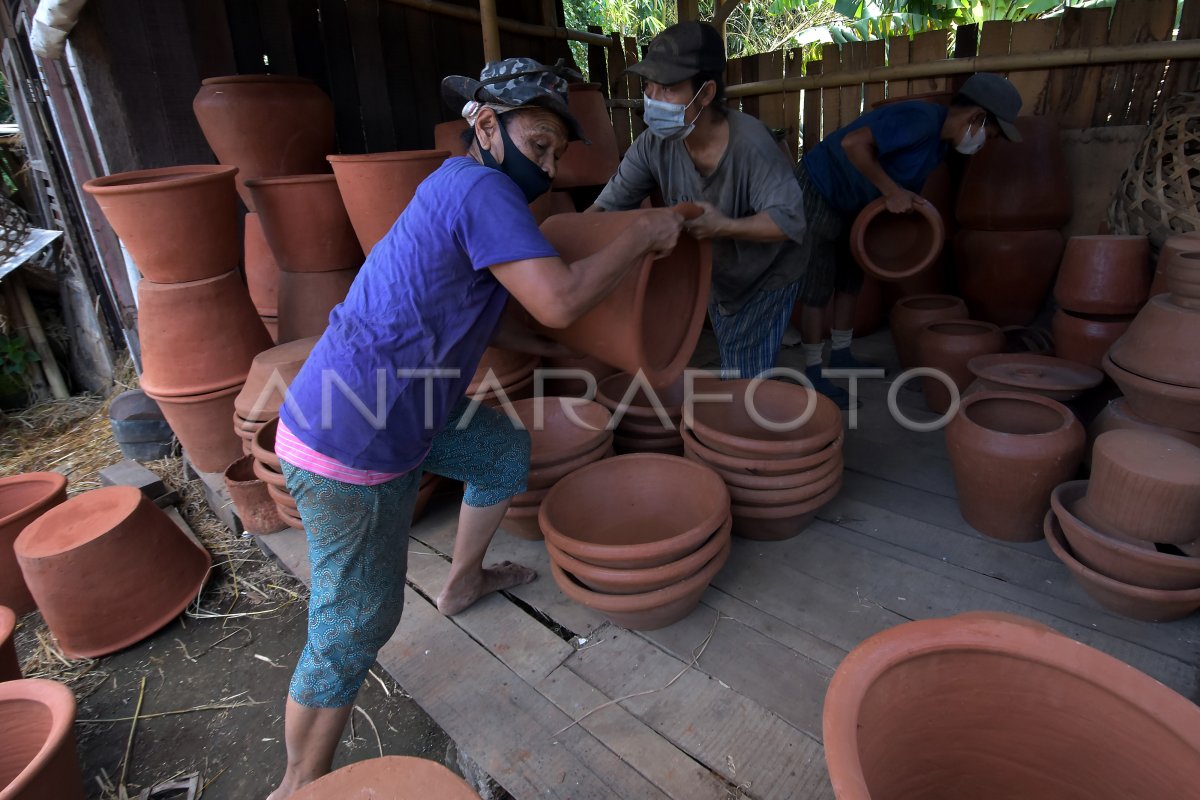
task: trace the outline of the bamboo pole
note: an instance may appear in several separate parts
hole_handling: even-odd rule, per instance
[[[596,46],[611,47],[613,43],[608,37],[586,31],[521,22],[507,18],[497,17],[497,26],[500,30],[532,37],[577,41]],[[458,6],[438,0],[386,0],[391,2],[442,16],[446,16],[477,23],[481,22],[481,12],[462,6]]]
[[[500,35],[495,0],[479,0],[479,12],[482,31],[484,58],[485,62],[493,62],[501,60]]]
[[[6,277],[5,284],[11,292],[23,320],[26,333],[40,359],[40,366],[43,370],[54,399],[66,399],[71,396],[31,300],[21,274],[15,270]]]

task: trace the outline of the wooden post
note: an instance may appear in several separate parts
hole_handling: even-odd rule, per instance
[[[719,33],[724,42],[726,39],[726,24],[729,17],[740,3],[742,0],[723,0],[723,2],[719,2],[716,6],[712,23]]]
[[[485,62],[497,61],[501,59],[500,39],[497,13],[495,0],[479,0],[480,16],[480,21],[483,35],[484,57]]]
[[[699,5],[698,0],[677,0],[677,9],[678,21],[699,20],[700,16]]]

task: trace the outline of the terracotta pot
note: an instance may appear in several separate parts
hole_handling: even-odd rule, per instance
[[[615,430],[618,436],[634,439],[648,439],[671,438],[680,442],[678,430],[681,423],[681,418],[669,418],[667,424],[657,421],[644,423],[634,422],[631,418],[627,417],[622,419],[620,423]]]
[[[726,483],[732,503],[741,507],[775,507],[792,505],[809,501],[822,494],[835,484],[842,481],[844,463],[840,454],[823,465],[809,472],[805,483],[791,487],[759,488],[748,488]]]
[[[0,605],[0,682],[17,680],[22,677],[19,660],[16,652],[14,637],[17,620],[16,614],[10,608]]]
[[[278,487],[272,484],[263,482],[264,489],[273,503],[277,505],[277,510],[281,509],[297,517],[301,516],[295,501],[287,490]]]
[[[1130,408],[1126,398],[1119,397],[1110,401],[1093,421],[1088,431],[1089,441],[1088,451],[1084,462],[1090,466],[1091,449],[1098,437],[1109,430],[1139,430],[1159,433],[1176,438],[1200,448],[1200,433],[1192,433],[1153,424],[1136,415]]]
[[[788,539],[798,535],[811,524],[820,509],[834,499],[842,487],[840,479],[823,493],[811,499],[794,504],[779,506],[746,506],[735,504],[730,507],[733,520],[733,534],[739,538],[761,541],[776,541]]]
[[[224,481],[238,516],[246,531],[254,535],[262,535],[276,532],[287,526],[277,514],[274,501],[268,492],[268,485],[256,477],[253,472],[253,456],[246,456],[232,463],[224,472]]]
[[[369,254],[374,245],[388,232],[412,199],[420,183],[440,166],[451,154],[443,150],[415,150],[359,155],[332,155],[327,157],[332,166],[342,198],[363,252]]]
[[[652,387],[670,386],[682,373],[695,349],[706,312],[711,278],[711,247],[686,235],[681,235],[673,252],[660,260],[646,254],[605,299],[567,328],[557,329],[535,326],[543,334],[632,374],[642,371]],[[615,239],[641,211],[594,214],[561,214],[547,219],[540,230],[568,264],[591,255]]]
[[[538,522],[548,541],[568,554],[595,565],[622,568],[641,568],[664,565],[693,551],[712,535],[729,515],[729,493],[717,473],[683,458],[654,454],[635,454],[613,457],[586,466],[560,479],[542,504]]]
[[[610,376],[621,373],[620,369],[607,364],[594,357],[585,355],[578,357],[545,357],[542,362],[543,372],[543,381],[541,395],[546,396],[573,397],[584,397],[588,399],[599,399],[597,391],[598,383]],[[577,377],[564,375],[558,376],[547,370],[579,370],[582,374]],[[587,381],[587,375],[591,375],[591,381]]]
[[[271,339],[272,343],[279,344],[278,327],[278,316],[259,316]]]
[[[683,440],[685,457],[707,466],[719,474],[731,491],[736,487],[758,490],[786,490],[809,485],[823,476],[831,463],[842,459],[842,439],[840,438],[817,454],[807,457],[812,463],[805,468],[777,475],[759,474],[752,469],[723,467],[707,456],[717,452],[705,449],[689,432],[685,431]]]
[[[935,322],[926,324],[917,337],[916,344],[917,362],[920,366],[940,370],[956,385],[960,394],[975,379],[968,366],[972,358],[1001,352],[1005,345],[1004,335],[996,325],[986,322],[969,320]],[[921,381],[927,407],[935,413],[944,413],[951,407],[952,398],[949,389],[940,379],[922,376]]]
[[[529,489],[536,490],[548,488],[553,485],[564,476],[587,465],[612,455],[612,442],[606,439],[601,441],[594,449],[575,458],[560,462],[556,464],[542,467],[530,467],[527,482]]]
[[[636,430],[638,426],[659,426],[677,428],[684,401],[684,382],[682,376],[670,385],[656,390],[652,388],[647,394],[647,384],[643,381],[635,382],[635,376],[625,373],[618,373],[600,381],[596,390],[596,400],[605,406],[613,415],[613,424],[618,426],[635,425],[629,430]]]
[[[1054,315],[1051,328],[1055,346],[1055,353],[1060,357],[1100,369],[1108,349],[1126,332],[1133,320],[1133,316],[1095,316],[1074,314],[1060,309]]]
[[[243,455],[241,441],[231,428],[229,421],[234,411],[234,401],[243,386],[238,385],[205,394],[181,396],[166,396],[156,395],[147,390],[147,395],[156,400],[186,454],[196,468],[204,472],[221,473],[234,461]]]
[[[303,531],[305,528],[302,520],[299,515],[284,508],[280,507],[277,511],[280,517],[290,528]]]
[[[787,478],[819,466],[841,451],[844,435],[840,433],[831,443],[807,455],[789,459],[759,458],[747,458],[730,455],[708,447],[695,437],[695,433],[683,426],[680,431],[685,451],[714,470],[719,469],[723,474],[736,473],[748,476],[778,477]]]
[[[569,86],[568,99],[569,109],[579,122],[585,137],[591,141],[590,145],[580,141],[570,142],[562,158],[558,161],[556,174],[553,184],[554,188],[561,189],[583,186],[604,186],[616,172],[620,158],[616,134],[599,84],[574,83]]]
[[[1200,588],[1200,558],[1158,551],[1152,544],[1113,535],[1084,521],[1077,512],[1088,488],[1089,481],[1074,481],[1059,485],[1052,495],[1052,507],[1073,554],[1086,566],[1110,578],[1135,586],[1154,589],[1185,590]]]
[[[1135,314],[1148,298],[1151,279],[1149,264],[1150,252],[1147,236],[1107,236],[1074,236],[1067,241],[1054,291],[1054,297],[1059,306],[1070,311],[1095,314]]]
[[[156,397],[201,394],[227,388],[243,382],[255,355],[273,346],[237,272],[232,270],[220,276],[193,282],[162,284],[144,280],[138,283],[138,331],[141,342],[143,370],[141,384],[145,392]]]
[[[128,250],[139,270],[147,279],[165,283],[199,280],[216,276],[235,268],[239,258],[239,242],[234,178],[237,168],[206,165],[192,165],[121,173],[85,181],[83,189],[93,196],[114,231]]]
[[[969,613],[962,616],[905,623],[876,634],[852,650],[839,664],[825,697],[822,732],[832,789],[838,800],[1002,800],[1020,799],[1123,800],[1172,796],[1200,771],[1200,709],[1156,680],[1113,657],[1029,621],[1017,622]]]
[[[319,337],[327,329],[330,312],[345,299],[357,274],[357,269],[342,270],[316,273],[301,273],[281,272],[279,284],[279,326],[278,337],[280,344],[310,337]]]
[[[1081,462],[1086,438],[1084,429],[1069,409],[1052,400],[1028,393],[988,392],[965,398],[959,412],[946,428],[946,445],[953,472],[960,510],[965,520],[979,532],[1000,540],[1020,542],[1036,541],[1042,537],[1042,522],[1054,487],[1074,478]]]
[[[0,796],[6,800],[81,800],[86,797],[73,732],[77,703],[71,690],[59,682],[45,679],[11,680],[0,685],[0,730],[5,731],[5,746],[0,749]]]
[[[968,367],[984,391],[1001,391],[1028,392],[1062,402],[1068,401],[1099,385],[1104,380],[1104,374],[1098,369],[1057,357],[1025,353],[974,356],[968,363]]]
[[[1200,432],[1200,388],[1181,387],[1148,379],[1123,369],[1105,355],[1101,367],[1116,383],[1126,398],[1132,411],[1150,423],[1192,432]]]
[[[1200,313],[1179,306],[1169,301],[1167,295],[1160,295],[1151,299],[1134,319],[1127,330],[1109,349],[1108,357],[1120,367],[1148,379],[1193,388],[1200,387],[1200,358],[1197,351],[1197,344],[1200,340]]]
[[[23,530],[47,511],[66,501],[67,478],[57,472],[33,472],[0,478],[0,604],[9,608],[20,617],[35,609],[36,605],[23,577],[13,551],[13,544]]]
[[[914,295],[899,299],[892,307],[889,319],[891,331],[901,366],[906,369],[917,365],[916,346],[916,338],[925,325],[937,321],[946,321],[969,318],[966,304],[962,299],[951,295]]]
[[[841,412],[830,399],[806,387],[774,381],[739,380],[729,381],[701,380],[695,382],[694,407],[684,411],[685,424],[705,446],[729,455],[752,459],[769,457],[793,459],[809,455],[822,449],[841,435],[843,424]]]
[[[885,281],[895,281],[912,277],[930,268],[940,258],[945,238],[945,233],[940,214],[931,204],[914,204],[912,213],[896,214],[888,212],[885,198],[878,198],[867,205],[856,217],[850,230],[850,248],[855,259],[864,270]]]
[[[467,396],[473,396],[479,389],[484,380],[490,376],[492,383],[507,389],[529,378],[540,362],[539,356],[491,347],[486,348],[467,390]]]
[[[244,220],[244,243],[243,266],[248,292],[259,316],[277,317],[278,301],[278,277],[279,267],[263,232],[258,213],[246,213]]]
[[[434,149],[438,151],[445,151],[452,157],[466,155],[469,146],[463,143],[462,134],[468,130],[469,126],[465,119],[460,118],[455,120],[436,124],[434,128]]]
[[[286,481],[282,473],[272,469],[263,462],[255,459],[252,466],[253,473],[256,478],[267,484],[269,494],[275,498],[279,492],[273,493],[269,490],[274,489],[286,493]],[[297,509],[294,503],[283,503],[279,507],[281,511],[287,510],[296,515]]]
[[[281,474],[281,465],[279,459],[275,453],[275,438],[278,426],[278,418],[274,418],[261,426],[255,434],[252,444],[252,453],[257,461],[261,462],[275,473]]]
[[[505,513],[501,528],[518,538],[529,541],[541,541],[544,537],[540,522],[540,513],[541,504],[519,507],[510,506]]]
[[[269,421],[278,415],[286,390],[309,356],[319,337],[309,337],[279,345],[263,351],[254,357],[242,388],[235,400],[235,428],[258,430],[258,423]],[[241,425],[236,424],[239,417],[245,422]]]
[[[1013,142],[1000,138],[993,139],[978,153],[968,158],[962,179],[956,207],[957,220],[963,228],[997,231],[1015,231],[1062,228],[1070,219],[1073,209],[1071,185],[1057,123],[1052,116],[1019,117],[1016,124],[1024,141]]]
[[[539,227],[545,220],[554,215],[566,213],[575,213],[577,209],[569,193],[564,191],[550,191],[529,204],[530,211]]]
[[[1054,283],[1064,245],[1063,235],[1057,230],[992,231],[961,229],[954,239],[955,262],[959,291],[969,306],[972,317],[1000,325],[1028,325],[1035,319]]]
[[[177,617],[196,597],[208,574],[212,559],[206,549],[193,541],[160,509],[135,487],[111,486],[79,494],[41,516],[18,537],[13,549],[44,619],[66,656],[92,658],[115,652],[144,639]]]
[[[344,206],[335,176],[328,174],[311,174],[249,180],[246,185],[254,199],[266,239],[281,270],[292,272],[323,272],[358,268],[363,264],[364,257]]]
[[[385,797],[392,800],[478,800],[478,796],[467,783],[440,764],[424,759],[406,756],[387,756],[358,762],[341,768],[322,777],[289,796],[291,800],[348,800],[355,798]]]
[[[1166,269],[1181,253],[1200,251],[1200,232],[1189,232],[1191,233],[1178,234],[1167,238],[1158,251],[1155,270],[1149,295],[1153,296],[1168,291],[1166,279]]]
[[[611,432],[607,429],[611,417],[607,410],[597,402],[570,398],[532,398],[512,403],[512,409],[531,438],[532,449],[530,459],[531,465],[539,468],[553,466],[579,457],[611,442]]]
[[[254,199],[244,186],[245,182],[257,178],[322,172],[327,168],[323,160],[334,148],[334,111],[332,101],[316,84],[305,78],[283,75],[239,75],[205,79],[193,102],[193,110],[208,143],[220,162],[239,167],[238,190],[248,209],[255,211]]]

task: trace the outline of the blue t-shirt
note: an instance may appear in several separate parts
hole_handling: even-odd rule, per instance
[[[405,473],[422,462],[434,437],[463,395],[503,313],[509,294],[487,268],[507,262],[558,255],[537,227],[519,188],[505,175],[465,157],[450,158],[418,187],[415,196],[384,238],[373,248],[344,301],[332,310],[328,327],[290,387],[292,399],[281,408],[281,418],[296,437],[318,452],[354,468]],[[453,375],[434,377],[433,370],[449,370]]]
[[[948,113],[946,106],[923,101],[911,101],[887,105],[865,114],[826,137],[810,152],[805,154],[802,162],[812,182],[832,207],[848,215],[856,215],[866,205],[880,196],[880,192],[849,160],[842,146],[842,140],[848,132],[869,126],[876,145],[879,161],[887,175],[899,185],[912,192],[919,192],[930,174],[945,156],[948,145],[939,138]]]

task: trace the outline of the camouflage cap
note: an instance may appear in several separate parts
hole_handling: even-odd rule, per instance
[[[471,100],[486,104],[498,104],[515,108],[528,107],[542,107],[559,115],[567,125],[569,140],[586,140],[578,122],[568,109],[568,79],[583,80],[580,74],[566,66],[562,58],[554,66],[546,66],[531,58],[517,57],[487,63],[483,69],[478,80],[465,76],[452,75],[444,78],[441,85],[442,95],[446,103],[457,110]]]
[[[643,60],[625,70],[652,82],[668,86],[681,82],[701,73],[724,73],[726,66],[726,55],[723,40],[715,28],[710,25],[695,21],[686,21],[668,27],[650,42]]]

